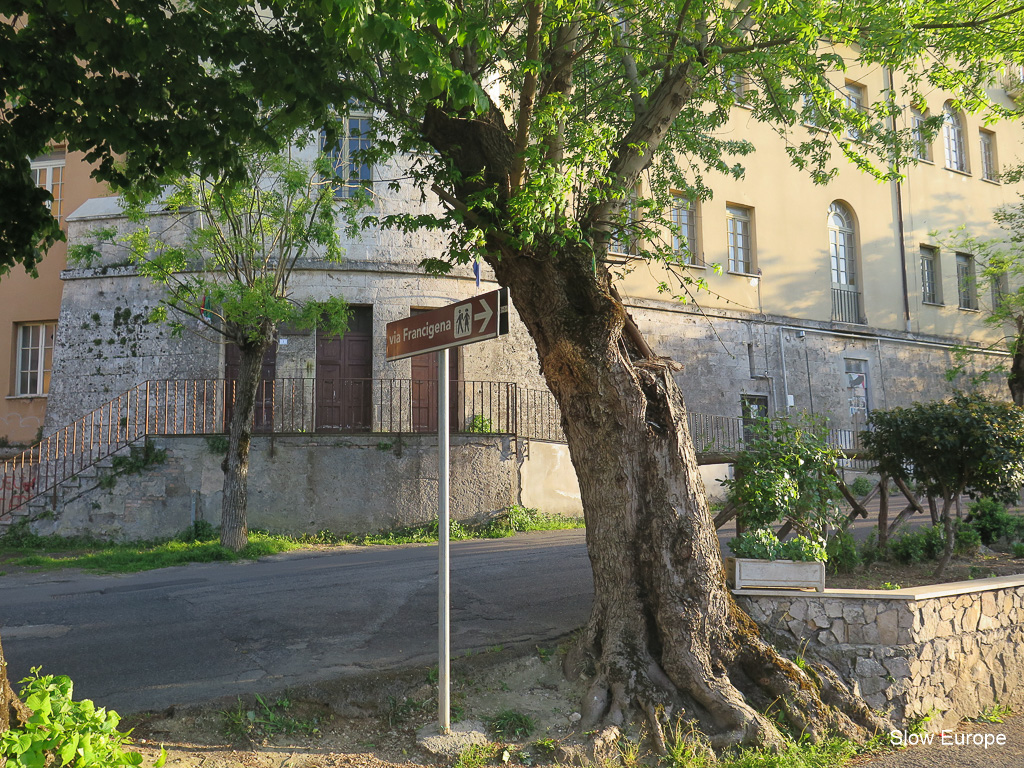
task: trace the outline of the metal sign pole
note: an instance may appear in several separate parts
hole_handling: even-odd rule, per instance
[[[449,460],[450,445],[448,376],[449,350],[445,348],[437,352],[438,382],[438,431],[439,477],[438,490],[439,609],[439,671],[438,675],[439,697],[439,729],[442,734],[450,734],[450,623],[449,606],[450,594],[449,571]]]

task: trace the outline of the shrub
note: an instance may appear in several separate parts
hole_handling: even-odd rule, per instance
[[[186,543],[201,542],[219,540],[219,535],[214,527],[209,521],[203,520],[196,520],[184,531],[178,535],[177,540]]]
[[[866,496],[873,489],[875,484],[870,481],[866,476],[859,476],[849,485],[849,489],[854,496],[859,497]]]
[[[827,560],[833,573],[851,573],[862,561],[861,555],[857,549],[856,543],[851,533],[845,530],[840,530],[827,542],[826,547]]]
[[[466,425],[465,431],[469,433],[490,434],[495,432],[491,419],[479,414],[474,414]]]
[[[935,560],[943,553],[945,536],[942,526],[932,526],[904,533],[889,542],[889,555],[899,563],[906,564],[920,563]]]
[[[955,552],[960,555],[971,555],[976,554],[982,542],[982,537],[978,530],[971,523],[958,522],[955,534]]]
[[[827,557],[826,548],[822,540],[814,540],[802,535],[796,536],[784,542],[780,542],[775,533],[766,529],[758,529],[744,533],[728,542],[729,547],[736,557],[771,560],[784,559],[800,561],[825,561]]]
[[[1007,512],[1005,506],[999,502],[986,497],[969,504],[969,518],[970,523],[980,535],[980,542],[988,546],[1001,539],[1013,535],[1017,520]]]
[[[1024,558],[1024,542],[1015,542],[1012,546],[1012,552],[1015,558]]]

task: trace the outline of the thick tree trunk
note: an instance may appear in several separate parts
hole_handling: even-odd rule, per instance
[[[589,256],[551,253],[529,258],[508,257],[492,262],[501,283],[509,286],[514,304],[537,344],[542,371],[561,408],[563,426],[581,489],[595,588],[594,610],[570,662],[594,677],[584,709],[584,726],[619,723],[636,711],[645,713],[658,734],[660,711],[696,720],[715,746],[779,743],[780,733],[763,711],[780,706],[795,729],[815,739],[830,731],[860,737],[884,725],[824,667],[810,677],[764,642],[753,622],[736,606],[726,585],[721,556],[687,424],[682,396],[665,361],[634,355],[622,330],[628,319],[621,303],[588,272]]]
[[[0,643],[0,733],[7,731],[13,725],[24,725],[32,713],[21,701],[10,684],[7,673],[7,665],[2,646]]]
[[[222,465],[224,473],[220,538],[222,546],[238,552],[245,548],[248,542],[247,509],[247,491],[250,448],[257,392],[261,377],[263,356],[270,343],[271,334],[264,334],[258,342],[244,341],[238,345],[240,354],[238,379],[234,384],[234,398],[232,414],[228,430],[229,448]]]

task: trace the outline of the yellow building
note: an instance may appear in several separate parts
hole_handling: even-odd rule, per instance
[[[18,265],[0,279],[0,360],[8,365],[7,375],[0,377],[0,440],[14,444],[31,442],[43,426],[50,383],[54,340],[62,293],[61,272],[66,266],[66,243],[58,243],[50,249],[38,266],[38,278],[32,278]],[[62,147],[55,147],[48,153],[32,160],[32,169],[36,182],[53,194],[53,207],[66,233],[65,216],[90,198],[103,193],[103,187],[90,177],[91,167],[85,162],[83,153],[68,152]]]
[[[828,415],[833,426],[853,432],[862,427],[868,410],[942,397],[966,382],[947,382],[945,372],[953,366],[952,348],[965,342],[983,348],[1004,335],[983,321],[994,300],[976,279],[983,267],[972,253],[950,251],[941,244],[961,224],[975,237],[1005,236],[992,217],[998,206],[1020,202],[1019,187],[1001,182],[999,166],[1020,162],[1024,133],[1020,124],[1008,121],[986,124],[982,117],[957,110],[946,95],[935,92],[917,110],[905,105],[898,126],[913,131],[928,116],[946,115],[941,130],[932,141],[921,140],[916,162],[905,165],[903,182],[880,182],[839,158],[840,173],[824,187],[790,164],[781,139],[742,106],[734,106],[727,131],[754,144],[757,152],[743,159],[747,174],[740,180],[721,175],[707,179],[713,199],[689,203],[683,197],[671,215],[675,247],[688,244],[688,275],[706,279],[707,290],[693,291],[694,302],[682,305],[653,288],[660,281],[673,282],[667,270],[640,265],[623,278],[623,292],[656,353],[672,356],[685,366],[679,377],[691,411],[734,417],[807,411]],[[866,105],[885,97],[885,73],[880,68],[835,81],[836,91],[852,106]],[[991,92],[993,100],[1010,107],[1014,80]],[[793,140],[805,140],[816,129],[804,124],[793,128]],[[1007,398],[1006,382],[994,377],[991,392]],[[978,367],[995,362],[978,357]]]

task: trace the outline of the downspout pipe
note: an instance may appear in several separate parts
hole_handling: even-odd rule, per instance
[[[897,238],[900,259],[904,322],[906,331],[911,333],[911,314],[910,307],[904,220],[902,197],[902,182],[898,175],[890,181],[894,210],[894,216],[897,227]],[[895,117],[895,92],[894,75],[892,69],[885,67],[883,73],[887,96],[891,109],[887,120],[889,128],[894,134],[896,130]],[[890,171],[898,174],[900,169],[898,156],[894,156],[890,162]]]

